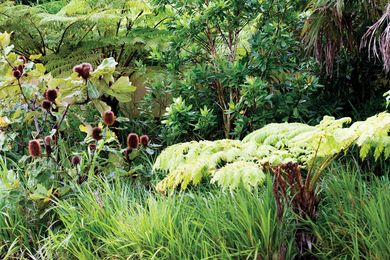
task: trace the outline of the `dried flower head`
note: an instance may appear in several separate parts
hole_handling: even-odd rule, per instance
[[[51,101],[45,99],[45,101],[44,99],[41,105],[43,109],[48,110],[51,108],[52,102],[49,102]]]
[[[45,95],[46,99],[52,102],[54,102],[58,96],[58,90],[56,89],[48,89],[45,93]]]
[[[102,135],[102,129],[99,127],[94,127],[92,130],[92,138],[98,141],[99,140],[103,139],[102,138],[101,133]]]
[[[46,136],[45,138],[44,136],[45,149],[47,157],[51,157],[50,156],[52,152],[51,144],[52,138],[51,136]]]
[[[28,148],[30,156],[34,157],[38,157],[42,154],[41,149],[41,148],[40,144],[38,140],[30,140],[29,143]]]
[[[15,67],[12,71],[14,77],[18,79],[22,76],[22,72],[20,71],[16,68]]]
[[[89,78],[90,74],[93,70],[93,68],[91,64],[89,63],[81,63],[83,64],[76,65],[73,69],[77,74],[78,72],[78,76],[81,77],[86,80],[87,79]]]
[[[95,151],[96,149],[96,144],[92,143],[90,144],[88,145],[90,146],[88,146],[91,151]]]
[[[52,140],[52,137],[50,136],[46,136],[44,139],[44,141],[46,145],[50,145]]]
[[[104,123],[108,126],[110,126],[114,124],[116,119],[114,112],[110,111],[107,111],[103,112],[103,117]]]
[[[147,135],[142,135],[140,138],[140,142],[142,146],[147,146],[149,143],[149,136]]]
[[[128,148],[135,149],[137,149],[139,144],[139,138],[137,134],[135,133],[130,133],[127,138],[127,142]]]
[[[75,155],[72,159],[72,164],[75,166],[80,164],[81,160],[81,158],[80,157],[76,155],[76,157]]]

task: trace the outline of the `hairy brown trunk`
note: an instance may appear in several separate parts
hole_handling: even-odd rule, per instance
[[[299,253],[299,259],[316,259],[311,253],[312,247],[316,239],[314,235],[310,232],[310,228],[301,221],[302,219],[307,220],[316,221],[317,215],[318,200],[314,191],[309,190],[309,186],[304,183],[299,165],[295,163],[288,163],[271,168],[275,175],[273,186],[273,191],[277,207],[277,213],[279,221],[283,221],[284,204],[289,205],[293,211],[298,217],[296,221],[298,226],[295,236],[296,245]]]

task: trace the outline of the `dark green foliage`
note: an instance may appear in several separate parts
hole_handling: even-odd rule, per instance
[[[390,105],[390,91],[384,99],[382,94],[390,89],[389,67],[390,4],[383,0],[357,1],[343,0],[53,0],[0,0],[0,157],[0,259],[288,259],[317,257],[321,259],[387,259],[389,255],[390,205],[389,154],[388,113],[337,131],[346,118],[332,125],[333,118],[327,116],[322,125],[313,128],[325,114],[339,117],[352,116],[354,121],[364,119],[386,109],[385,98]],[[349,155],[327,166],[354,143],[358,143],[361,160]],[[172,144],[168,151],[156,159],[159,147]],[[179,192],[177,186],[186,187],[190,182],[201,185]],[[270,123],[287,121],[304,123],[272,124],[255,131]],[[216,183],[231,190],[217,189],[209,183]],[[164,168],[172,172],[162,182]],[[147,95],[139,101],[139,94],[145,90]],[[224,138],[228,140],[206,141]]]
[[[376,111],[382,111],[386,108],[382,101],[382,94],[389,89],[390,83],[388,75],[383,72],[383,63],[378,61],[370,54],[371,50],[362,42],[362,38],[369,27],[373,25],[386,11],[386,5],[388,1],[379,0],[367,1],[323,0],[319,1],[310,1],[308,7],[310,14],[302,30],[303,39],[309,53],[316,57],[321,66],[321,73],[316,75],[321,76],[321,81],[325,86],[319,94],[316,104],[324,104],[321,109],[323,113],[336,115],[351,116],[359,120]],[[371,47],[377,46],[374,43]]]
[[[157,1],[160,7],[172,8],[175,12],[174,19],[164,22],[173,35],[169,48],[157,55],[162,65],[166,67],[169,77],[164,78],[165,96],[161,94],[162,88],[152,87],[148,99],[159,103],[160,97],[172,96],[176,98],[180,96],[196,111],[206,106],[217,114],[218,133],[202,133],[204,138],[215,138],[215,134],[231,138],[239,138],[271,121],[281,121],[294,120],[301,121],[316,120],[316,113],[312,112],[310,99],[319,87],[319,82],[313,73],[315,69],[315,63],[307,58],[298,59],[302,51],[298,31],[303,21],[298,8],[294,3],[282,1],[272,4],[255,1],[226,1],[201,3],[196,1]],[[182,128],[189,132],[194,129],[188,121]],[[160,87],[160,82],[154,83]]]
[[[146,60],[150,50],[161,44],[165,33],[157,28],[158,23],[162,18],[160,14],[154,14],[149,4],[136,1],[128,1],[120,0],[109,2],[103,0],[95,1],[87,1],[74,0],[70,1],[56,1],[45,3],[38,2],[33,6],[16,5],[9,1],[0,4],[0,31],[10,30],[14,31],[14,43],[17,51],[24,54],[28,57],[32,54],[42,54],[42,60],[50,72],[55,75],[66,73],[74,66],[83,62],[88,62],[94,65],[99,64],[101,60],[107,57],[114,57],[119,64],[119,73],[129,75],[134,73],[132,68],[136,60]]]

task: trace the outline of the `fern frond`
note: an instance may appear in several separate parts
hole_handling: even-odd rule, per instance
[[[164,150],[157,159],[153,169],[168,172],[167,177],[158,184],[157,189],[161,192],[180,186],[183,190],[191,183],[195,185],[201,181],[205,176],[212,176],[211,182],[226,188],[235,189],[241,181],[243,186],[248,189],[262,184],[264,177],[263,166],[275,166],[291,162],[299,163],[302,168],[307,168],[315,160],[319,165],[330,160],[343,151],[345,151],[354,145],[361,147],[360,154],[363,160],[374,149],[374,156],[376,160],[383,154],[386,159],[390,156],[390,114],[385,112],[356,123],[347,128],[343,124],[350,123],[351,119],[347,118],[336,119],[332,117],[325,117],[318,125],[313,126],[297,123],[270,124],[246,136],[243,141],[228,140],[192,142],[173,145]]]
[[[250,190],[254,187],[261,186],[264,182],[266,177],[263,171],[259,165],[255,163],[251,162],[242,161],[238,161],[229,164],[222,168],[216,171],[211,180],[211,183],[216,183],[223,188],[236,189],[241,183],[245,189]]]

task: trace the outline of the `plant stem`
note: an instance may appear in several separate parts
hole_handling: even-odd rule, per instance
[[[17,78],[19,88],[22,96],[23,96],[24,100],[25,101],[27,105],[29,105],[28,101],[25,95],[24,94],[21,84],[19,77],[18,80]]]
[[[65,117],[68,112],[70,105],[71,104],[67,104],[67,105],[58,124],[57,123],[56,127],[58,131]]]

